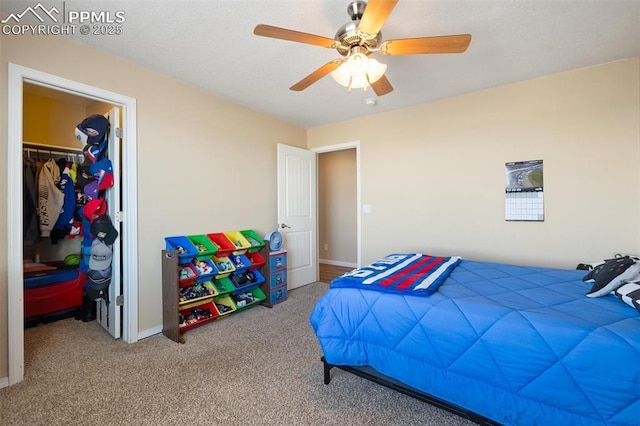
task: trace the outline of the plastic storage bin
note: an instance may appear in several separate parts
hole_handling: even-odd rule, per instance
[[[248,250],[249,253],[257,252],[261,250],[261,248],[265,246],[264,240],[253,230],[241,230],[240,232],[245,238],[249,243],[251,247]]]
[[[197,274],[194,268],[191,264],[184,265],[178,265],[178,280],[180,287],[189,285],[195,281],[197,277]]]
[[[184,236],[175,236],[171,237],[166,237],[165,240],[166,250],[174,250],[178,251],[178,258],[179,256],[178,264],[189,264],[192,260],[198,253],[195,247],[188,237]]]
[[[265,260],[259,252],[250,252],[252,253],[247,253],[246,255],[250,262],[251,263],[250,270],[253,270],[261,268],[266,262]]]
[[[243,254],[230,254],[229,259],[235,267],[236,272],[242,272],[246,271],[251,267],[251,263],[249,259]]]
[[[241,293],[235,294],[231,297],[236,305],[237,310],[241,310],[252,306],[260,303],[266,299],[264,292],[258,287]]]
[[[198,275],[197,280],[201,282],[208,280],[214,277],[219,272],[212,260],[209,259],[205,260],[200,260],[196,258],[192,262],[194,269]]]
[[[192,235],[187,237],[194,246],[197,252],[195,257],[199,260],[206,260],[211,259],[216,252],[217,252],[217,248],[209,238],[207,235]]]
[[[235,290],[236,287],[233,284],[231,280],[227,277],[223,277],[217,278],[213,280],[213,283],[216,289],[220,295],[224,294],[229,293]]]
[[[242,254],[246,252],[250,247],[251,249],[251,244],[247,240],[240,231],[230,231],[225,233],[226,237],[227,236],[234,246],[233,254]]]
[[[201,283],[194,283],[188,286],[180,287],[179,294],[179,304],[180,310],[192,307],[197,305],[208,299],[211,299],[219,294],[212,281],[206,281]]]
[[[182,332],[192,328],[213,320],[220,315],[214,303],[213,302],[209,302],[186,309],[181,309],[179,312],[179,328]]]
[[[237,294],[248,290],[261,284],[265,281],[264,276],[257,270],[253,271],[248,271],[244,273],[235,273],[230,276],[230,278],[236,289],[233,292],[233,294]],[[251,274],[252,278],[251,280],[246,280],[246,273],[247,274]],[[242,277],[245,277],[243,281]]]
[[[206,235],[214,244],[217,248],[216,257],[226,257],[233,252],[236,248],[232,241],[223,233],[211,233]]]
[[[217,278],[228,276],[230,273],[235,272],[236,269],[232,261],[227,257],[220,257],[217,253],[212,259],[212,260],[218,271],[216,275]]]
[[[222,295],[214,298],[214,303],[218,312],[220,316],[224,316],[233,312],[237,309],[235,304],[231,296],[227,295]]]
[[[36,274],[29,277],[25,273],[24,288],[24,318],[36,317],[74,308],[82,306],[83,290],[87,277],[85,274],[76,270],[66,270],[60,273],[51,273],[51,271],[45,271],[44,274]]]

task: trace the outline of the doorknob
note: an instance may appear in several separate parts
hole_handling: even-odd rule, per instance
[[[287,228],[291,228],[292,227],[284,223],[281,223],[280,226],[283,229]]]

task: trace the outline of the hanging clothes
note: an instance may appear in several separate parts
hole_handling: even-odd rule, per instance
[[[58,166],[53,159],[49,159],[43,166],[38,177],[38,213],[41,233],[42,237],[49,237],[52,230],[60,214],[64,201],[64,193],[56,186],[60,180],[60,171]]]
[[[76,203],[76,198],[73,180],[70,175],[70,165],[67,163],[64,168],[60,179],[59,186],[64,195],[62,208],[61,208],[59,216],[50,235],[52,244],[56,244],[58,240],[63,238],[70,233],[73,221]]]
[[[36,164],[30,157],[23,160],[23,240],[25,245],[32,245],[36,243],[40,235],[39,226],[39,221],[37,211],[38,201],[36,185],[36,173],[37,169]]]

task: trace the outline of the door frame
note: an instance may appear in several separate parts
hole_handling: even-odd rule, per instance
[[[138,342],[138,289],[137,160],[137,132],[136,99],[12,63],[8,63],[7,97],[7,182],[11,182],[7,187],[7,229],[8,345],[8,381],[10,386],[23,380],[24,376],[24,295],[23,286],[22,183],[23,103],[23,83],[27,82],[122,107],[123,120],[122,125],[124,138],[122,172],[127,178],[127,184],[123,186],[122,197],[122,205],[125,219],[122,225],[123,262],[122,266],[123,288],[123,325],[122,340],[128,343]]]
[[[357,250],[357,268],[361,267],[362,263],[361,252],[361,224],[362,220],[361,211],[361,178],[360,141],[353,141],[344,143],[313,148],[310,149],[317,154],[337,151],[349,149],[356,149],[356,190],[357,238],[356,244]],[[320,253],[319,240],[317,238],[317,253]],[[316,234],[318,234],[318,221],[316,220]],[[319,203],[316,202],[317,209],[319,209]],[[316,195],[319,193],[316,190]],[[319,216],[316,213],[316,218]]]

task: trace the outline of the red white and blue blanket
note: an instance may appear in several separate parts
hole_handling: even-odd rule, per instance
[[[437,257],[424,254],[391,254],[367,266],[356,269],[337,278],[331,282],[331,288],[351,288],[366,289],[408,295],[421,295],[426,296],[434,293],[461,260],[460,256],[450,257]]]

